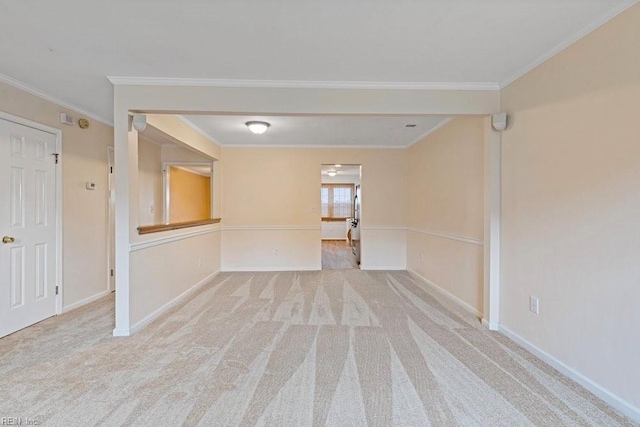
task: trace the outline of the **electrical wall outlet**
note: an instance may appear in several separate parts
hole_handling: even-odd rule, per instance
[[[420,256],[421,261],[424,261],[424,253],[421,253]]]
[[[274,254],[277,255],[279,254],[279,250],[278,248],[274,248]]]
[[[202,257],[199,257],[198,260],[198,266],[202,266],[203,264],[203,262]]]
[[[537,315],[539,314],[539,299],[535,297],[531,296],[530,295],[529,304],[529,310],[533,313]]]

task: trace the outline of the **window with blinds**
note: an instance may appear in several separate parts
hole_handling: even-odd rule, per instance
[[[354,206],[355,184],[321,184],[321,212],[322,220],[326,221],[337,220],[343,220],[354,216]]]

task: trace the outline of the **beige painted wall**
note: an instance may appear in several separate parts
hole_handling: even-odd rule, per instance
[[[138,162],[139,190],[139,225],[150,225],[162,223],[163,204],[163,176],[161,156],[161,146],[155,143],[139,137]]]
[[[126,206],[130,217],[135,221],[122,222],[127,226],[117,230],[116,238],[127,242],[124,246],[132,249],[120,263],[128,265],[127,276],[118,282],[118,291],[116,295],[116,335],[127,335],[158,315],[178,298],[205,281],[220,270],[220,228],[218,224],[139,235],[136,222],[139,199],[138,186],[140,177],[137,162],[140,145],[137,133],[133,131],[128,133],[128,141],[125,147],[129,177],[120,181],[128,192],[127,197],[118,198],[121,210]],[[201,154],[213,153],[219,156],[219,147],[185,125],[176,122],[170,118],[154,115],[148,115],[148,123],[179,141],[182,145],[196,150],[200,150]],[[172,155],[177,153],[192,152],[183,148],[171,150],[171,156],[163,146],[161,159],[176,160]],[[116,161],[123,158],[123,152],[116,147]],[[178,159],[193,159],[192,155],[188,154]],[[214,183],[218,172],[214,166]],[[217,196],[219,211],[219,190]],[[128,231],[124,237],[122,231]],[[199,161],[200,156],[194,156]]]
[[[68,307],[107,290],[107,254],[106,250],[107,220],[107,146],[113,146],[113,128],[90,118],[90,128],[84,131],[77,126],[62,125],[59,120],[60,111],[72,115],[76,120],[84,116],[78,113],[0,82],[0,110],[62,130],[63,148],[62,152],[63,170],[63,308]],[[95,182],[98,190],[87,191],[84,184],[88,181]]]
[[[211,178],[207,177],[178,168],[174,167],[169,167],[170,183],[170,216],[169,221],[173,223],[209,219],[211,218]]]
[[[504,89],[502,93],[503,108],[510,113],[512,124],[503,134],[502,206],[502,250],[501,323],[505,327],[624,400],[640,408],[640,302],[640,191],[640,5],[636,5]],[[540,314],[536,316],[527,310],[530,295],[540,298]]]
[[[405,268],[404,254],[406,247],[406,150],[384,149],[275,148],[228,148],[222,147],[223,181],[222,185],[223,249],[223,269],[257,269],[261,267],[304,269],[320,269],[320,250],[321,244],[319,202],[321,164],[362,164],[362,215],[363,235],[362,268]],[[379,245],[379,234],[384,234],[388,245]],[[277,244],[274,234],[287,229],[278,239]],[[259,256],[247,256],[255,253]]]
[[[220,270],[220,234],[219,227],[217,226],[210,231],[204,234],[144,249],[131,252],[131,282],[136,285],[131,287],[131,300],[135,303],[130,306],[131,325],[135,325],[162,309],[165,305],[191,289]],[[174,233],[166,233],[170,235],[177,235]]]
[[[408,268],[457,298],[481,315],[483,311],[483,257],[484,197],[484,119],[480,117],[460,117],[408,148],[408,199],[407,264]]]
[[[237,148],[223,147],[223,215],[226,226],[255,225],[319,225],[320,219],[319,211],[320,169],[323,163],[339,162],[353,164],[362,164],[363,220],[370,226],[395,226],[404,227],[406,216],[406,151],[398,149],[281,148]]]
[[[197,131],[190,127],[176,116],[171,114],[147,114],[147,123],[152,126],[168,135],[176,140],[178,144],[183,143],[183,146],[191,150],[195,150],[211,158],[220,159],[220,146],[216,143],[212,143],[210,139]]]
[[[210,162],[211,158],[195,151],[183,147],[176,144],[177,145],[163,145],[162,147],[161,154],[162,162]]]

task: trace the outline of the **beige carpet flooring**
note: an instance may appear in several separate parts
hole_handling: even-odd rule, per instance
[[[112,338],[114,302],[112,296],[0,339],[0,417],[25,417],[44,425],[67,426],[85,425],[322,426],[449,426],[488,426],[633,425],[629,420],[501,335],[483,330],[477,320],[427,291],[420,282],[404,272],[335,271],[288,273],[223,273],[189,300],[130,338]]]

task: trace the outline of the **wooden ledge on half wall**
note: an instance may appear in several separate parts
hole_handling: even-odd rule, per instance
[[[201,220],[182,222],[165,224],[161,224],[146,226],[141,226],[137,228],[139,234],[141,235],[146,234],[180,229],[204,225],[220,223],[222,218],[212,218],[210,219]]]
[[[353,217],[336,218],[330,217],[322,217],[321,220],[323,222],[344,222],[348,219],[352,219]]]

